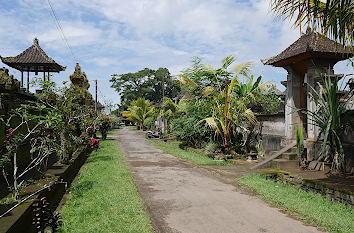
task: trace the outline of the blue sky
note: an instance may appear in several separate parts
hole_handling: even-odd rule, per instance
[[[109,81],[111,74],[118,73],[134,72],[146,67],[154,69],[161,67],[167,67],[174,76],[190,65],[191,57],[196,56],[202,57],[205,62],[217,66],[225,56],[232,54],[237,56],[237,63],[249,61],[254,61],[254,75],[263,74],[264,80],[273,81],[280,89],[284,89],[279,82],[286,79],[286,72],[282,69],[263,65],[259,60],[278,54],[298,38],[300,34],[299,29],[294,29],[290,22],[277,19],[269,12],[269,0],[129,0],[50,0],[59,18],[64,32],[76,58],[87,75],[89,80],[98,80],[99,86],[99,99],[102,103],[107,102],[119,103],[119,95],[110,86]],[[41,46],[50,57],[63,66],[67,66],[67,71],[54,75],[54,80],[60,83],[68,79],[75,66],[75,60],[66,45],[53,19],[47,0],[1,0],[0,19],[0,55],[4,57],[16,55],[31,45],[34,38],[37,37]],[[354,73],[353,68],[346,66],[346,62],[341,62],[335,66],[335,72],[340,73]],[[12,74],[19,78],[19,72],[11,70]],[[93,82],[91,82],[91,90],[93,94]]]

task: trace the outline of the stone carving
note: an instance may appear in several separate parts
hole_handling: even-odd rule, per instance
[[[78,103],[82,105],[92,105],[93,101],[92,96],[88,90],[90,86],[89,82],[85,73],[86,72],[81,72],[81,68],[79,64],[77,62],[74,73],[70,75],[70,79],[72,83],[72,84],[69,90],[75,99],[76,99],[76,103]]]
[[[9,75],[9,70],[3,67],[4,68],[0,68],[0,90],[15,91],[19,91],[20,87],[20,82],[13,77],[13,75]]]
[[[75,85],[78,86],[87,90],[89,89],[90,85],[88,81],[87,76],[85,72],[81,72],[81,68],[79,64],[77,62],[74,73],[71,76],[70,74],[70,78],[71,82]]]

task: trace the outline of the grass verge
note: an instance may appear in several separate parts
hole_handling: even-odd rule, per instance
[[[107,140],[101,142],[100,149],[92,153],[88,160],[79,174],[77,182],[72,187],[69,199],[62,209],[63,223],[62,232],[125,232],[154,232],[150,220],[140,196],[137,190],[131,173],[124,161],[123,157],[116,140]]]
[[[213,159],[195,152],[183,150],[178,146],[182,143],[176,140],[170,140],[166,142],[162,140],[149,140],[154,146],[164,151],[165,152],[175,156],[182,159],[193,163],[199,165],[227,165],[227,161],[219,161],[213,160]]]
[[[335,203],[324,198],[320,195],[312,192],[306,192],[285,184],[279,184],[260,175],[254,174],[250,174],[236,180],[236,182],[257,192],[261,198],[293,215],[294,215],[302,219],[306,222],[325,229],[330,232],[341,232],[345,233],[354,232],[354,209],[339,203]]]

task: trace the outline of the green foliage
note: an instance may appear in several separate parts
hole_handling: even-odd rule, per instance
[[[154,128],[155,118],[156,117],[154,117],[150,116],[152,117],[147,117],[144,122],[144,126],[148,129],[152,129]]]
[[[324,76],[324,85],[318,84],[320,91],[313,89],[310,94],[317,107],[317,110],[313,111],[305,109],[300,109],[296,110],[306,114],[309,118],[311,123],[320,129],[317,142],[319,142],[323,138],[320,155],[318,161],[322,159],[325,161],[332,163],[332,170],[345,171],[345,156],[342,144],[342,136],[346,127],[350,127],[354,130],[354,122],[349,111],[346,111],[347,101],[341,102],[338,90],[338,79],[331,80],[331,77]],[[326,145],[330,145],[331,153],[325,153]],[[353,93],[346,97],[349,99],[352,97]]]
[[[351,0],[329,0],[325,1],[319,0],[310,0],[306,1],[300,0],[272,0],[272,11],[279,17],[284,17],[290,19],[294,19],[294,26],[301,27],[304,23],[310,26],[316,28],[325,35],[328,35],[335,40],[345,45],[353,45],[354,41],[354,2]]]
[[[255,112],[264,114],[271,114],[276,113],[279,111],[279,107],[282,102],[283,102],[280,97],[278,92],[277,94],[276,91],[276,86],[274,85],[267,85],[262,88],[263,89],[258,89],[255,94],[255,100],[254,104],[251,104],[251,108],[256,110],[255,111]]]
[[[299,158],[303,155],[304,151],[304,141],[303,128],[302,123],[298,128],[297,126],[296,133],[296,144],[297,148],[296,152]]]
[[[162,98],[162,86],[164,86],[165,96],[171,98],[176,97],[180,92],[180,87],[177,81],[173,80],[167,68],[160,68],[156,70],[146,68],[135,73],[117,74],[113,74],[110,82],[112,83],[111,87],[115,89],[121,96],[121,102],[123,106],[130,104],[130,102],[138,98],[138,97],[142,97],[155,103],[161,102]]]
[[[18,200],[20,189],[26,181],[25,177],[27,176],[29,172],[36,168],[37,170],[42,165],[49,155],[53,154],[59,147],[57,142],[60,129],[63,124],[61,115],[42,104],[37,103],[25,104],[17,108],[10,110],[7,116],[2,118],[5,122],[6,129],[5,149],[0,158],[0,168],[7,183],[8,181],[5,168],[10,162],[13,170],[12,175],[13,184],[6,183],[14,192],[14,198]],[[19,170],[18,161],[19,155],[19,148],[29,144],[30,146],[31,161],[21,170]]]
[[[36,94],[37,98],[41,103],[59,114],[63,123],[60,129],[60,139],[57,141],[60,142],[60,146],[57,152],[60,156],[61,161],[68,161],[72,153],[82,142],[79,137],[84,133],[82,132],[91,131],[88,136],[94,136],[95,127],[96,113],[94,112],[92,96],[87,90],[86,88],[75,84],[67,85],[66,81],[62,87],[57,87],[56,82],[38,80],[38,84],[44,91],[40,94]]]
[[[169,123],[170,130],[179,140],[188,145],[191,145],[200,148],[205,141],[210,141],[214,136],[213,131],[197,123],[201,120],[208,116],[210,112],[210,105],[208,101],[201,99],[197,100],[185,100],[185,104],[181,107],[180,111],[180,115],[170,120]]]
[[[229,68],[236,59],[234,56],[229,56],[223,59],[221,68],[215,69],[208,65],[202,65],[198,59],[193,63],[192,69],[186,71],[181,77],[187,91],[191,94],[195,95],[195,98],[206,98],[210,106],[210,110],[207,116],[199,121],[197,125],[203,122],[214,131],[215,135],[218,135],[221,139],[226,153],[232,152],[231,142],[233,137],[237,138],[239,134],[247,132],[247,126],[256,124],[256,119],[252,111],[248,106],[251,103],[256,101],[255,97],[260,88],[266,84],[260,84],[261,76],[256,79],[250,74],[252,63],[248,62],[235,66],[234,71],[230,73]],[[240,77],[245,77],[245,82],[241,81]]]
[[[89,86],[85,73],[81,73],[81,69],[77,64],[74,74],[69,77],[74,82],[69,86],[65,85],[59,89],[54,82],[48,81],[44,81],[38,78],[33,81],[44,91],[36,96],[36,102],[29,102],[11,110],[1,117],[7,131],[4,147],[0,157],[0,166],[3,175],[9,187],[14,190],[14,196],[16,200],[19,196],[19,190],[30,176],[27,174],[35,169],[40,170],[46,169],[46,162],[49,156],[56,154],[60,156],[60,162],[67,162],[72,154],[79,146],[95,148],[98,146],[98,140],[93,138],[95,131],[95,115],[92,104],[92,96],[87,90]],[[30,153],[30,161],[26,164],[19,165],[19,157],[24,157],[24,153]],[[7,178],[7,171],[12,169],[12,176],[13,184],[10,185]]]
[[[145,122],[147,118],[148,117],[152,115],[154,111],[154,107],[152,106],[152,102],[149,101],[144,98],[139,98],[136,100],[132,101],[130,106],[128,106],[128,110],[127,111],[123,111],[122,114],[125,117],[127,117],[127,119],[140,125],[140,126],[143,130],[145,127]]]
[[[221,145],[215,141],[209,141],[209,143],[208,141],[204,147],[204,149],[207,155],[210,157],[214,158],[216,153],[220,153],[221,152],[220,147],[221,149]]]
[[[345,233],[354,232],[354,212],[352,208],[343,204],[333,202],[326,199],[320,195],[312,192],[307,192],[285,184],[280,184],[259,175],[251,174],[235,180],[239,183],[257,192],[261,198],[282,209],[293,215],[297,216],[308,223],[324,228],[330,232],[340,232]]]
[[[61,211],[63,218],[63,224],[61,232],[73,232],[77,233],[98,232],[140,232],[142,233],[153,232],[149,216],[146,212],[143,202],[135,186],[133,177],[129,169],[125,163],[123,156],[116,141],[112,140],[107,140],[102,142],[100,149],[92,153],[79,175],[77,181],[71,188],[71,195]]]

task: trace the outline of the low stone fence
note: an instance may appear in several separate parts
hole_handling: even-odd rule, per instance
[[[297,176],[294,176],[288,173],[279,171],[275,171],[273,172],[265,172],[260,174],[268,178],[272,179],[279,183],[289,184],[299,189],[306,191],[311,191],[320,194],[327,199],[335,202],[342,203],[349,206],[353,208],[354,206],[354,193],[347,190],[339,189],[325,183],[323,183],[317,180],[307,179],[302,178]]]
[[[60,182],[53,185],[34,196],[17,207],[8,214],[0,219],[0,232],[5,232],[9,233],[16,232],[37,232],[34,225],[32,224],[33,218],[33,213],[35,200],[46,196],[46,199],[49,203],[49,208],[52,212],[56,209],[67,189],[73,181],[82,166],[85,162],[92,150],[90,149],[87,150],[79,149],[73,154],[72,158],[67,165],[62,165],[60,164],[57,166],[54,165],[46,171],[46,176],[52,176],[53,180]],[[32,184],[35,186],[38,184]]]

